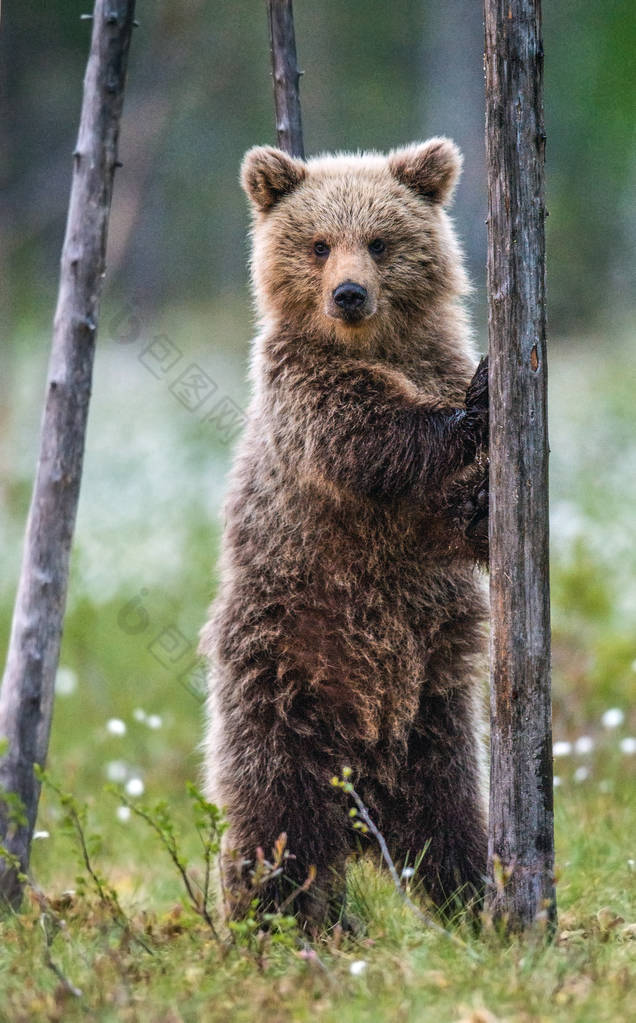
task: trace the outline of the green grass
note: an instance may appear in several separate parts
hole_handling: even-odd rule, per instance
[[[363,921],[363,933],[354,939],[332,934],[309,946],[292,932],[279,945],[271,935],[227,947],[216,942],[198,918],[182,905],[177,874],[142,822],[116,825],[106,796],[95,799],[93,825],[100,817],[108,833],[94,861],[107,866],[135,933],[141,935],[153,954],[145,950],[90,893],[54,903],[62,925],[53,928],[50,956],[67,979],[84,992],[80,998],[70,995],[46,963],[40,905],[32,897],[24,914],[1,924],[0,987],[3,993],[0,1017],[10,1020],[38,1018],[122,1020],[336,1020],[474,1020],[502,1019],[520,1021],[615,1021],[629,1019],[634,945],[623,921],[634,920],[632,845],[636,822],[627,784],[616,771],[612,794],[572,786],[558,803],[557,827],[560,918],[558,943],[547,946],[539,940],[509,941],[487,927],[479,938],[460,927],[457,932],[468,943],[465,951],[424,928],[402,903],[371,858],[353,867],[348,883],[353,912]],[[46,892],[52,898],[68,885],[76,887],[73,842],[63,834],[55,835],[54,808],[47,797],[42,818],[52,822],[51,838],[35,843],[34,872],[47,876]],[[360,974],[351,973],[353,963],[365,963]]]
[[[187,903],[177,871],[155,834],[138,818],[120,819],[121,799],[103,790],[107,782],[143,781],[142,803],[166,799],[194,878],[202,880],[202,853],[185,787],[199,776],[202,715],[195,660],[196,639],[213,588],[220,499],[229,453],[216,434],[175,402],[166,382],[154,379],[131,351],[105,346],[97,374],[63,645],[49,764],[51,777],[86,806],[92,862],[116,890],[128,924],[98,899],[80,860],[77,838],[69,836],[59,798],[45,787],[41,805],[32,862],[33,877],[43,895],[28,895],[23,913],[0,920],[0,1020],[271,1021],[460,1021],[613,1021],[633,1017],[634,941],[636,861],[635,756],[626,753],[624,740],[635,733],[630,708],[635,679],[636,547],[633,542],[633,510],[636,505],[636,419],[627,350],[606,351],[601,369],[595,345],[571,345],[556,351],[551,361],[552,543],[554,650],[554,734],[560,741],[590,737],[591,751],[563,755],[554,762],[559,784],[555,792],[559,923],[556,942],[508,940],[486,924],[479,936],[457,923],[467,951],[426,929],[396,895],[370,841],[368,858],[349,870],[349,899],[362,930],[355,938],[332,932],[310,946],[292,929],[219,944]],[[1,522],[0,648],[6,641],[37,433],[42,367],[40,358],[16,361],[8,433],[9,471]],[[190,353],[240,405],[240,370],[218,343],[210,355],[200,342]],[[601,716],[611,707],[624,712],[617,728],[604,727]],[[75,998],[47,962],[47,957],[83,995]],[[188,331],[184,323],[176,339],[185,352]],[[215,328],[233,334],[229,313]],[[108,728],[112,719],[124,722],[124,735]],[[342,828],[351,827],[344,802]],[[417,873],[410,892],[418,896]]]

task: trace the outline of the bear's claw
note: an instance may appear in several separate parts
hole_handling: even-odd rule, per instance
[[[474,547],[480,560],[488,560],[488,526],[489,504],[489,484],[488,473],[483,477],[472,496],[466,499],[461,509],[464,534]]]

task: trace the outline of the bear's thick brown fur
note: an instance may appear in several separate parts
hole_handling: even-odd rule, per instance
[[[347,821],[345,800],[329,783],[346,766],[398,863],[425,851],[420,872],[433,899],[440,905],[459,890],[463,899],[480,890],[486,864],[486,835],[481,773],[479,686],[476,681],[485,612],[483,581],[475,566],[487,558],[484,471],[487,434],[487,383],[483,366],[468,387],[475,366],[461,296],[467,289],[460,253],[444,208],[460,170],[460,153],[447,139],[434,139],[389,154],[335,155],[302,162],[271,148],[254,148],[245,157],[241,176],[254,213],[252,271],[262,328],[254,343],[251,402],[247,427],[235,461],[227,504],[221,585],[200,645],[212,662],[206,758],[208,796],[228,810],[224,885],[232,913],[241,914],[254,894],[249,878],[258,846],[268,855],[282,831],[292,854],[281,877],[259,894],[264,907],[280,905],[315,865],[316,881],[292,904],[306,922],[319,926],[340,889],[347,857],[360,840]]]

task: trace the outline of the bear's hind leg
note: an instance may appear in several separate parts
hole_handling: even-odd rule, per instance
[[[411,867],[422,857],[417,874],[436,907],[451,912],[459,905],[478,904],[483,893],[487,861],[487,836],[485,803],[482,788],[479,742],[474,730],[469,694],[457,688],[445,694],[422,700],[419,714],[412,730],[398,800],[387,798],[383,813],[385,832],[391,853],[401,869],[407,862]]]
[[[248,791],[244,782],[228,792],[228,816],[230,828],[224,840],[223,877],[228,914],[233,919],[244,918],[253,900],[258,900],[258,916],[275,911],[296,916],[301,926],[316,934],[328,923],[336,921],[342,906],[346,860],[350,850],[348,830],[339,807],[335,807],[329,772],[324,772],[324,784],[314,776],[291,768],[287,771],[279,771],[266,790]],[[276,848],[282,834],[284,853],[276,862]]]

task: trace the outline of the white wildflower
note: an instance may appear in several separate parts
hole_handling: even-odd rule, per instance
[[[128,795],[135,797],[136,796],[140,796],[144,793],[145,789],[144,783],[142,779],[138,777],[132,777],[126,784],[125,789]]]
[[[45,830],[38,830],[33,833],[33,840],[49,839],[50,835],[49,831]]]
[[[558,776],[554,776],[553,779],[553,787],[560,787],[562,783],[562,779]]]
[[[160,729],[162,726],[162,719],[160,715],[156,714],[152,714],[147,717],[146,722],[148,727],[154,730]]]
[[[117,718],[112,718],[107,721],[106,728],[111,735],[121,736],[125,735],[127,730],[125,722]]]
[[[366,961],[362,960],[358,960],[351,963],[349,969],[350,974],[354,976],[362,975],[365,971],[368,965]]]
[[[620,744],[620,748],[622,753],[628,755],[632,755],[636,753],[636,737],[629,736],[621,739]]]
[[[572,752],[572,743],[568,741],[556,741],[553,746],[553,757],[562,757],[569,756]]]
[[[591,753],[594,748],[594,740],[589,736],[584,735],[576,739],[574,746],[575,753],[579,755],[585,755]]]
[[[415,872],[414,868],[410,867],[404,867],[401,873],[401,878],[407,880],[412,878]]]
[[[73,694],[77,688],[78,680],[76,673],[72,669],[65,667],[60,667],[56,673],[55,686],[55,693],[61,696],[67,696]]]
[[[117,808],[116,814],[118,819],[122,822],[125,822],[129,820],[131,816],[131,811],[129,807],[125,805],[122,805]]]
[[[140,723],[145,723],[147,718],[146,712],[141,708],[135,708],[133,711],[133,716],[134,720]]]
[[[109,761],[105,766],[105,773],[109,781],[114,782],[122,782],[126,779],[128,772],[128,768],[125,762],[120,760]]]
[[[604,712],[601,719],[604,727],[608,729],[613,729],[618,727],[623,723],[625,715],[621,708],[610,708]]]
[[[589,769],[584,766],[580,766],[575,770],[573,777],[575,782],[580,783],[586,780],[589,776]]]

